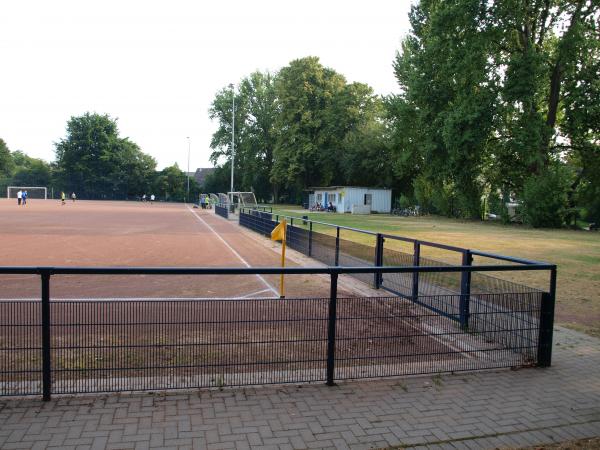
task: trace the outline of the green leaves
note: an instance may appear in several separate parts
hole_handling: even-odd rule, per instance
[[[75,191],[80,198],[101,199],[101,198],[124,199],[130,196],[138,196],[150,190],[154,177],[156,162],[152,157],[143,153],[135,143],[119,137],[116,120],[104,115],[86,113],[82,116],[72,117],[67,124],[67,136],[56,144],[56,154],[57,182],[59,190]]]
[[[241,81],[235,99],[235,190],[254,190],[258,199],[267,200],[272,192],[269,176],[273,163],[273,155],[276,136],[275,137],[276,98],[273,75],[267,73],[256,72]],[[209,111],[210,117],[218,122],[218,129],[213,135],[211,143],[212,152],[211,159],[215,164],[229,162],[231,157],[233,91],[229,88],[223,88],[215,97]],[[215,181],[217,186],[222,186],[221,191],[225,190],[221,178],[217,179],[213,177],[211,183]]]
[[[384,110],[380,99],[374,95],[370,87],[361,83],[347,83],[344,77],[333,70],[322,66],[316,56],[294,60],[276,75],[257,72],[242,80],[235,98],[236,172],[235,183],[236,189],[247,190],[253,189],[259,199],[268,199],[272,192],[276,198],[282,190],[294,201],[299,200],[302,190],[310,186],[343,183],[376,185],[385,182],[391,182],[391,167],[383,161],[389,157],[383,138],[385,131],[383,120]],[[211,146],[214,150],[211,157],[214,162],[230,161],[232,90],[223,88],[216,96],[209,111],[210,117],[218,121],[219,127],[213,135]],[[217,186],[217,176],[212,180]]]
[[[503,190],[502,197],[516,196],[518,200],[533,192],[532,180],[549,180],[550,164],[576,163],[593,167],[597,152],[588,149],[598,147],[597,121],[594,114],[600,103],[597,93],[599,76],[597,23],[600,7],[597,2],[567,0],[543,2],[512,0],[492,3],[480,0],[457,0],[452,2],[425,0],[412,7],[410,18],[412,30],[403,42],[394,66],[402,94],[387,101],[388,112],[394,119],[394,137],[393,158],[397,174],[418,173],[421,177],[415,185],[418,197],[444,200],[428,202],[437,212],[466,217],[478,217],[480,212],[480,196]],[[572,192],[580,181],[571,169]],[[571,153],[579,153],[577,158],[565,159]],[[570,192],[571,204],[576,197]]]

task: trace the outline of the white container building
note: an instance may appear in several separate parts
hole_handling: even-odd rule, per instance
[[[331,204],[335,207],[338,213],[368,214],[372,212],[383,213],[391,213],[391,200],[392,194],[391,189],[348,186],[330,186],[328,187],[311,187],[309,193],[309,208],[313,209],[317,203],[326,208]]]

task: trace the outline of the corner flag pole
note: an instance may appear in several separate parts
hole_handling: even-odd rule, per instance
[[[271,239],[276,241],[281,239],[282,243],[281,268],[285,268],[286,233],[287,224],[285,219],[281,219],[283,220],[275,227],[271,233]],[[284,275],[282,272],[280,275],[280,297],[281,299],[285,298],[284,281]]]
[[[286,234],[287,228],[285,220],[284,219],[283,224],[284,224],[283,231],[282,249],[281,262],[281,267],[283,268],[285,267],[285,263],[286,241]],[[280,275],[280,297],[281,299],[285,298],[284,283],[284,275],[282,272]]]

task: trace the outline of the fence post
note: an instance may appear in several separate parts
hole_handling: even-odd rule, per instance
[[[412,300],[416,302],[418,300],[419,292],[419,271],[414,271],[412,279]],[[413,265],[415,267],[420,267],[420,244],[419,240],[414,242]]]
[[[335,361],[335,349],[337,305],[337,293],[338,271],[331,272],[329,308],[328,309],[328,333],[327,358],[326,385],[331,386],[335,385],[334,381]]]
[[[335,264],[333,265],[338,266],[339,264],[339,252],[340,234],[340,230],[339,226],[337,227],[336,228],[336,235],[335,254]]]
[[[467,329],[469,325],[470,305],[471,271],[463,271],[461,274],[461,287],[459,309],[459,318],[461,329]],[[468,250],[464,250],[462,258],[462,266],[471,266],[473,259],[472,253]]]
[[[375,266],[383,266],[383,258],[384,238],[379,232],[376,236],[375,255],[375,260],[374,262]],[[381,287],[383,280],[383,274],[375,272],[374,275],[374,285],[375,289],[379,289]]]
[[[538,367],[547,367],[551,366],[554,316],[556,291],[556,267],[551,269],[550,282],[550,291],[542,294],[540,313],[540,318],[538,342]]]
[[[308,256],[311,257],[312,255],[312,242],[313,228],[313,224],[311,220],[309,223],[309,229],[308,248]]]
[[[50,293],[49,289],[50,275],[50,270],[43,270],[41,273],[41,292],[42,296],[41,300],[42,338],[42,393],[43,401],[49,401],[51,398],[51,384],[52,380],[51,375],[51,349],[50,320]]]

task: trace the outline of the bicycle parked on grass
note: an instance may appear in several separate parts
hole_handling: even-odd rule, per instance
[[[419,208],[417,205],[416,207],[402,208],[396,208],[392,210],[391,214],[394,215],[405,217],[414,217],[419,216]]]

